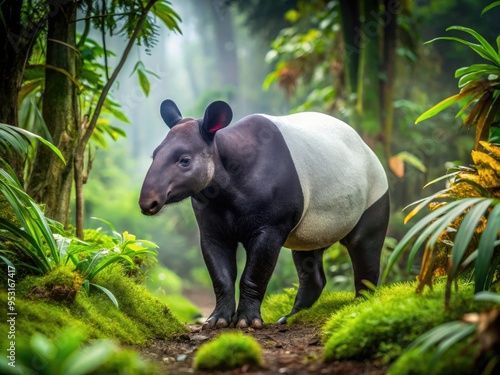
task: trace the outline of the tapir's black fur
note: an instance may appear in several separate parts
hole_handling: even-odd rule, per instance
[[[253,115],[244,118],[228,128],[220,130],[230,122],[232,115],[230,108],[224,102],[216,102],[208,108],[203,120],[183,119],[174,103],[167,100],[162,106],[162,117],[172,129],[166,139],[155,151],[153,164],[145,180],[141,193],[140,204],[144,214],[156,214],[164,205],[190,196],[200,231],[202,253],[213,283],[216,299],[215,309],[205,323],[204,328],[225,327],[231,324],[241,327],[260,327],[262,323],[260,308],[269,281],[276,264],[280,250],[294,227],[299,223],[303,210],[303,195],[298,175],[285,140],[276,125],[265,116]],[[379,200],[366,210],[353,230],[339,242],[347,247],[353,264],[356,292],[360,292],[364,288],[363,279],[376,285],[379,275],[380,252],[385,237],[389,214],[389,197],[387,192]],[[326,282],[322,264],[323,249],[304,251],[291,250],[299,278],[299,288],[293,308],[288,316],[304,308],[310,307],[319,297]],[[170,171],[184,170],[187,158],[194,164],[198,156],[190,154],[186,143],[195,143],[194,149],[208,153],[204,160],[213,160],[213,176],[208,172],[207,180],[199,191],[175,192],[170,193],[167,186],[172,186]],[[242,243],[247,253],[246,265],[240,281],[240,299],[237,308],[235,299],[236,263],[236,249],[238,243]],[[158,158],[173,160],[176,167],[171,167]],[[279,322],[286,323],[286,315]],[[174,147],[181,147],[176,154]]]

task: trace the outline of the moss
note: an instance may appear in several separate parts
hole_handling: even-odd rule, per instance
[[[474,349],[464,342],[453,346],[447,351],[442,356],[439,360],[435,360],[435,350],[429,350],[420,352],[418,348],[407,352],[397,359],[395,363],[390,367],[387,373],[389,375],[417,375],[421,374],[436,375],[454,374],[457,375],[466,375],[474,373],[473,364]]]
[[[162,296],[158,297],[161,301],[165,302],[170,309],[173,314],[180,322],[187,323],[192,323],[202,316],[200,310],[190,301],[182,295],[174,294],[169,294]]]
[[[164,339],[168,339],[180,332],[184,332],[188,330],[185,326],[180,323],[172,314],[168,307],[157,298],[152,295],[144,286],[136,284],[130,279],[123,275],[123,270],[121,266],[117,264],[103,270],[96,279],[96,283],[103,286],[111,291],[117,299],[119,303],[120,310],[134,321],[141,322],[152,337]]]
[[[43,278],[43,284],[50,298],[56,301],[73,302],[81,288],[83,281],[83,277],[77,272],[76,272],[70,267],[61,265],[54,269]]]
[[[215,339],[201,346],[195,354],[194,363],[194,368],[202,370],[227,370],[237,368],[246,364],[253,365],[262,365],[262,350],[254,338],[244,335],[240,332],[232,332],[230,333],[224,333],[220,335]]]
[[[461,285],[460,291],[454,294],[449,311],[444,311],[444,283],[439,283],[435,285],[433,290],[427,290],[421,295],[415,293],[416,282],[387,285],[378,288],[374,295],[365,300],[358,303],[342,307],[336,312],[332,316],[323,327],[323,338],[325,342],[324,355],[326,361],[346,359],[370,359],[388,363],[402,353],[402,348],[430,329],[445,322],[458,319],[465,313],[473,310],[480,305],[472,302],[472,285]]]
[[[153,296],[143,287],[134,283],[131,279],[124,276],[120,267],[104,271],[99,283],[112,291],[118,300],[120,308],[116,308],[104,293],[92,290],[89,296],[84,292],[78,293],[73,303],[59,302],[51,300],[42,295],[33,292],[44,288],[46,283],[57,283],[54,274],[49,277],[26,277],[16,287],[17,337],[31,337],[34,333],[39,332],[52,339],[63,327],[73,327],[80,330],[90,338],[111,338],[116,339],[123,343],[145,345],[150,338],[159,338],[168,339],[178,333],[187,331],[186,327],[175,318],[165,304]],[[7,338],[7,325],[0,325],[0,341]],[[7,292],[0,291],[0,302],[3,306],[7,306]],[[66,282],[72,281],[66,271],[58,271]]]
[[[303,310],[287,319],[287,323],[292,324],[313,324],[322,325],[331,315],[334,312],[346,305],[355,302],[354,293],[346,292],[323,292],[319,299],[311,308]],[[270,295],[265,298],[262,307],[262,316],[265,322],[272,323],[277,322],[279,318],[289,313],[292,308],[295,298],[297,290],[292,288],[284,289],[284,293]]]

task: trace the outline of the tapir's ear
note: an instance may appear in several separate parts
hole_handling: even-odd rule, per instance
[[[202,134],[206,140],[212,141],[217,131],[227,126],[231,122],[232,118],[232,111],[230,107],[226,102],[222,101],[215,101],[210,104],[206,109],[202,122],[201,126]]]
[[[160,108],[160,113],[163,120],[170,129],[175,125],[181,120],[182,120],[182,116],[178,108],[172,100],[168,99],[162,102]]]

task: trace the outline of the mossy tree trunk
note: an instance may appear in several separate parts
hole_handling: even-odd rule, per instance
[[[2,22],[0,22],[0,76],[2,81],[0,85],[0,123],[18,126],[18,95],[21,88],[22,80],[26,64],[31,53],[32,47],[42,28],[44,20],[29,19],[27,24],[23,22],[22,11],[22,1],[0,1],[0,10],[2,18]],[[22,180],[23,174],[23,161],[17,154],[10,154],[5,150],[0,150],[0,157],[4,158],[11,166],[19,179]]]
[[[63,70],[68,74],[52,69],[45,69],[45,87],[42,112],[45,122],[55,144],[60,150],[66,161],[66,165],[52,152],[46,147],[38,148],[31,177],[28,186],[28,193],[36,200],[45,204],[45,214],[49,217],[67,225],[69,216],[70,200],[73,178],[73,165],[78,136],[78,123],[79,113],[77,95],[77,88],[71,78],[76,76],[76,34],[75,23],[77,6],[76,1],[68,1],[59,3],[59,10],[48,19],[47,49],[46,64]]]

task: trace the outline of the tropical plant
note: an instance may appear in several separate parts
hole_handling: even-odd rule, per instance
[[[430,43],[440,40],[448,40],[457,42],[467,46],[487,62],[479,64],[473,64],[456,70],[454,78],[459,78],[458,85],[460,92],[443,100],[425,112],[417,118],[416,123],[423,121],[439,113],[454,104],[459,103],[461,108],[455,117],[463,116],[463,126],[475,127],[475,149],[479,150],[480,142],[488,139],[493,128],[499,125],[500,115],[500,36],[496,37],[497,50],[482,36],[473,29],[460,26],[452,26],[446,29],[464,32],[472,36],[479,44],[456,37],[439,37],[426,42]],[[483,9],[481,15],[495,7],[499,6],[500,2],[496,1]],[[468,108],[468,115],[464,116]]]
[[[432,282],[435,277],[447,275],[448,279],[444,303],[448,306],[452,283],[462,271],[473,271],[476,292],[487,290],[499,280],[500,250],[498,236],[500,226],[500,146],[483,140],[496,137],[491,128],[496,124],[500,102],[500,56],[483,37],[471,29],[455,26],[448,29],[464,31],[475,37],[480,44],[476,44],[452,37],[436,38],[456,41],[468,46],[493,64],[476,64],[457,70],[456,77],[462,77],[459,81],[460,93],[442,101],[419,117],[416,123],[433,116],[452,104],[466,98],[458,115],[462,115],[472,103],[473,106],[463,124],[476,126],[475,146],[476,150],[472,151],[473,167],[460,167],[428,184],[447,179],[451,187],[411,204],[417,206],[405,217],[405,224],[422,209],[428,205],[432,211],[422,218],[408,231],[393,252],[383,276],[385,278],[389,270],[405,250],[411,249],[408,259],[408,270],[410,269],[421,246],[425,246],[419,277],[419,292],[427,285],[432,287]],[[500,4],[496,2],[484,9],[483,13]],[[498,41],[500,53],[500,35]],[[479,151],[479,145],[483,150]]]
[[[149,241],[143,240],[137,240],[135,236],[127,232],[119,233],[116,229],[109,221],[102,219],[97,219],[109,225],[113,232],[112,243],[115,245],[111,248],[104,248],[99,245],[76,240],[76,244],[73,248],[68,244],[66,263],[70,261],[75,265],[75,271],[79,272],[84,278],[83,285],[84,290],[89,293],[91,285],[105,293],[118,308],[118,302],[113,294],[107,289],[99,285],[92,282],[100,272],[116,263],[120,263],[124,266],[128,276],[132,276],[138,279],[145,279],[145,272],[151,268],[157,261],[157,245]]]
[[[21,259],[26,259],[29,263],[23,262],[24,266],[37,273],[46,273],[61,262],[61,255],[60,250],[52,232],[51,227],[54,223],[46,218],[41,208],[24,192],[21,184],[14,172],[6,161],[0,158],[0,193],[4,196],[17,220],[17,224],[6,218],[0,217],[0,245],[3,251],[18,251],[21,255]],[[65,161],[58,149],[45,139],[25,130],[5,124],[0,124],[0,144],[12,152],[17,152],[21,157],[27,153],[33,140],[38,140],[48,147],[63,161]]]
[[[465,341],[467,342],[466,350],[475,350],[474,360],[481,368],[483,374],[491,374],[493,369],[500,363],[500,353],[494,351],[496,347],[500,346],[500,342],[498,336],[498,325],[500,322],[500,308],[497,307],[481,313],[469,313],[464,315],[462,320],[447,322],[432,329],[420,336],[407,347],[406,352],[413,350],[417,350],[419,354],[430,350],[434,350],[434,354],[433,361],[429,363],[429,367],[434,366],[451,347]],[[500,295],[496,293],[482,291],[474,296],[474,300],[500,304]],[[477,343],[477,348],[473,345]]]

